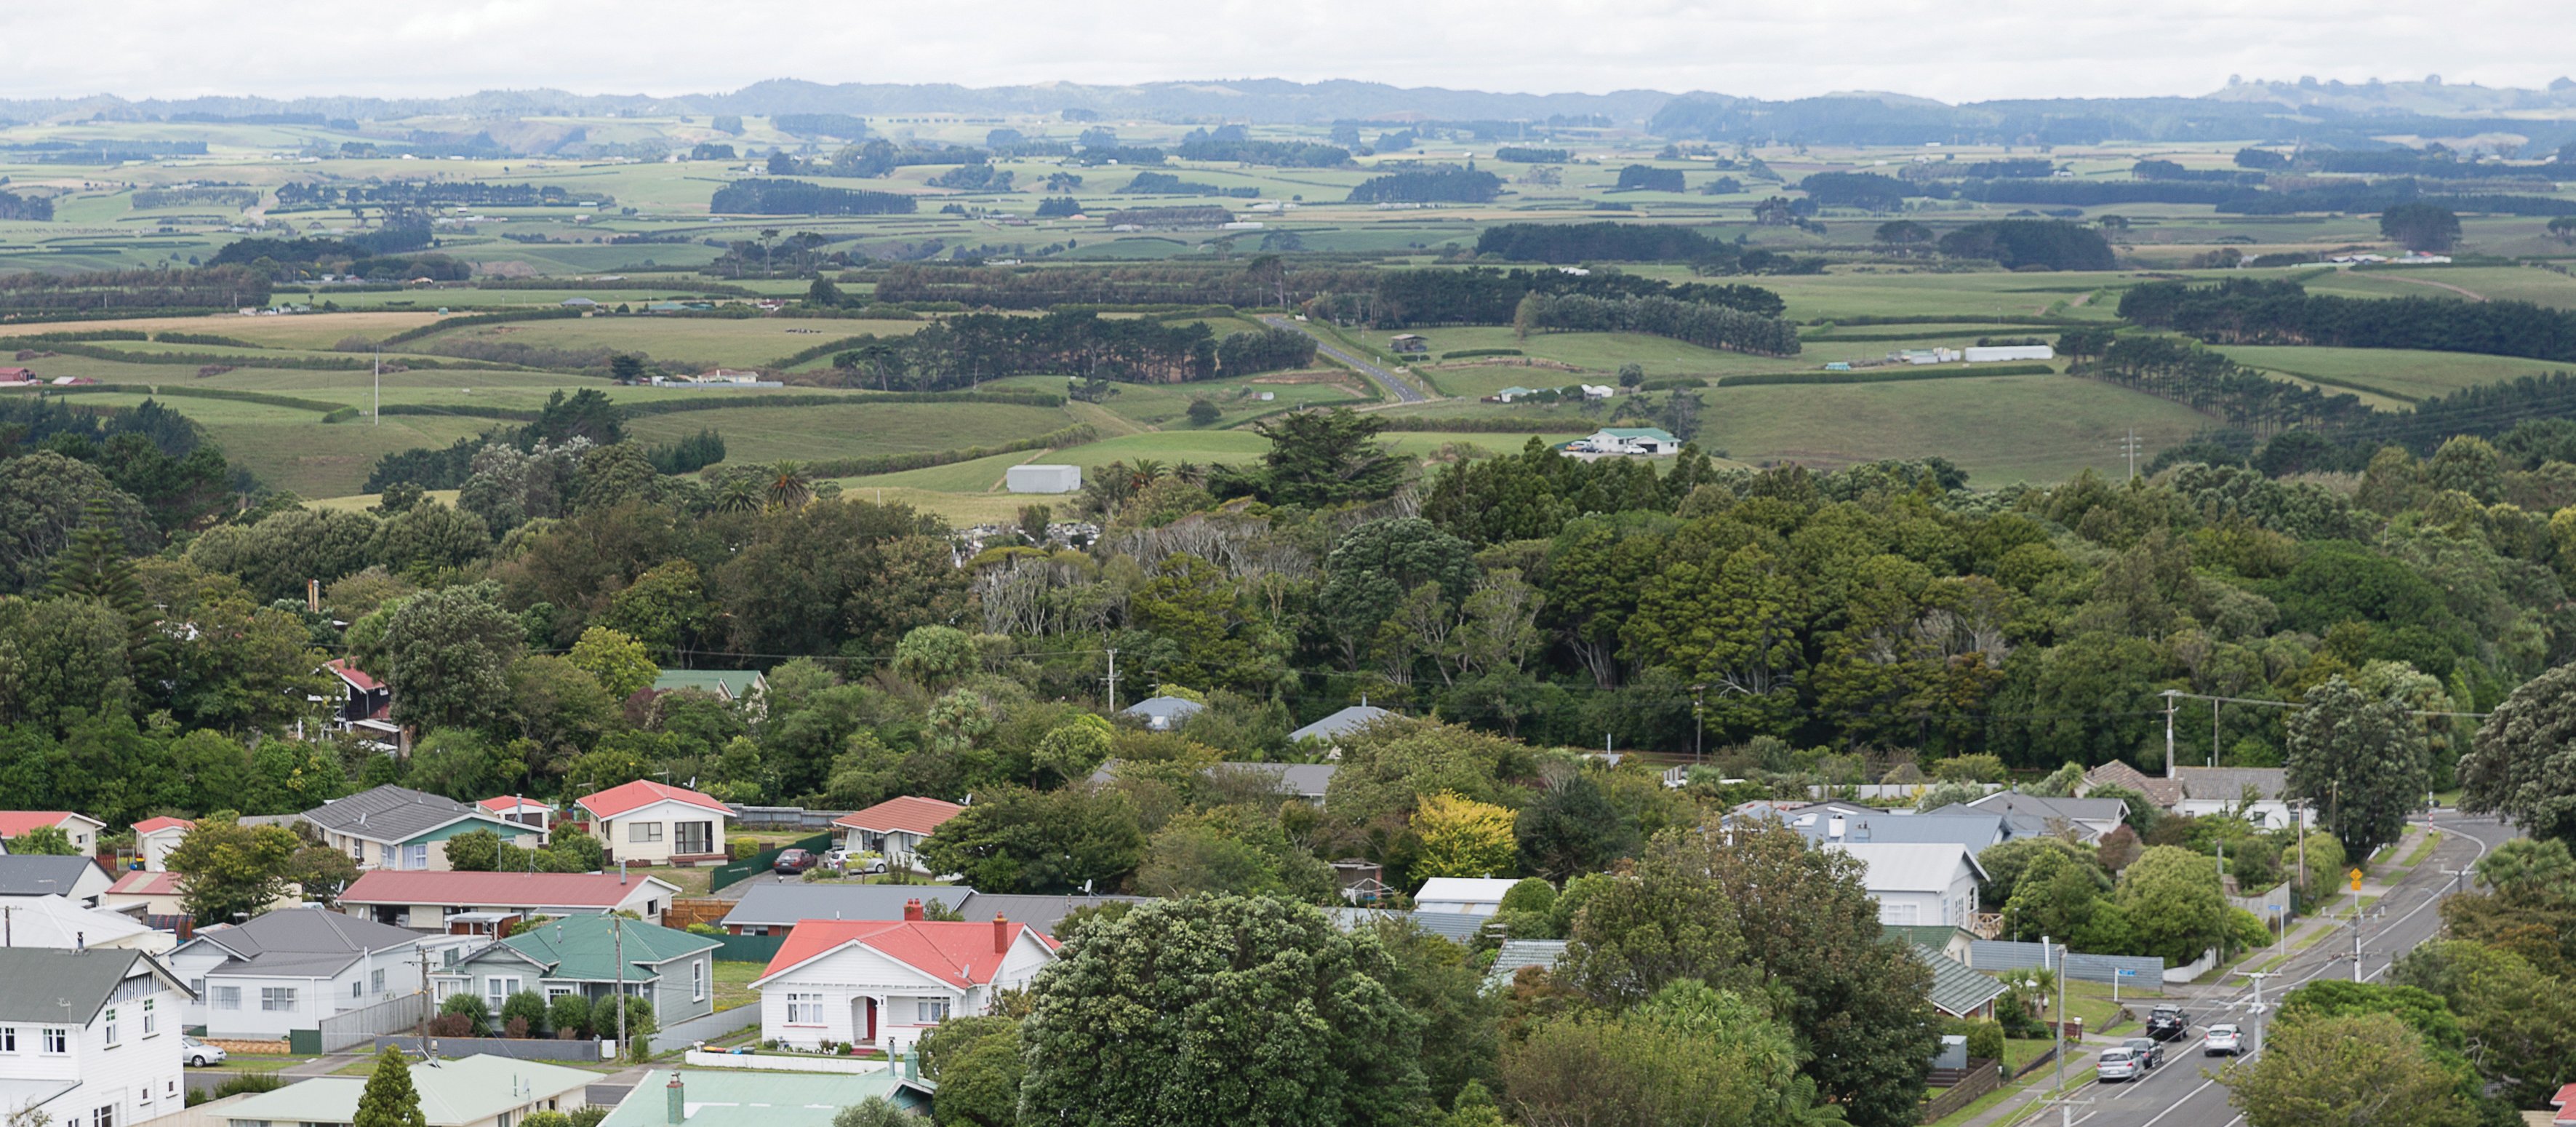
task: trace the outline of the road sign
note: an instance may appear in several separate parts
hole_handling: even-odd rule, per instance
[[[2351,889],[2356,892],[2360,891],[2364,875],[2362,870],[2355,868],[2349,871],[2348,876]]]
[[[2114,972],[2119,976],[2127,977],[2136,975],[2137,971],[2133,969],[2118,969]]]
[[[2276,904],[2268,905],[2268,910],[2273,913],[2279,913],[2284,911],[2284,905]]]

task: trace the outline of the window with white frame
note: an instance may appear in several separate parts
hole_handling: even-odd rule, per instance
[[[951,1002],[946,999],[922,999],[917,1001],[917,1024],[929,1025],[944,1022],[950,1015]]]
[[[0,1026],[0,1054],[14,1054],[18,1052],[17,1037],[17,1029],[13,1026]]]
[[[260,991],[261,995],[261,1007],[263,1011],[294,1011],[297,1007],[297,989],[288,987],[261,987]]]
[[[115,1127],[116,1119],[116,1109],[114,1105],[106,1105],[95,1109],[91,1121],[92,1127]]]
[[[191,991],[200,998],[208,998],[206,980],[202,977],[191,979],[190,984]]]
[[[397,867],[398,850],[394,844],[381,844],[380,849],[380,863],[382,867],[391,868]]]
[[[68,1029],[60,1027],[49,1027],[42,1030],[42,1051],[48,1055],[64,1055],[68,1053]]]
[[[547,999],[550,1004],[554,999],[567,996],[573,993],[572,988],[559,986],[548,986],[545,991]]]
[[[664,829],[662,822],[642,822],[629,823],[629,843],[653,843],[662,841]]]
[[[790,1025],[823,1025],[823,995],[819,993],[788,993],[786,1023]]]
[[[102,1022],[103,1043],[107,1047],[116,1047],[121,1043],[119,1017],[119,1012],[114,1006],[104,1010]]]
[[[217,1008],[223,1010],[237,1010],[241,1008],[241,997],[240,988],[236,986],[219,986],[214,988],[213,996]]]
[[[364,982],[353,980],[351,984],[351,992],[352,998],[359,998],[363,997],[364,989]]]
[[[386,983],[386,970],[379,968],[371,971],[369,982],[369,992],[380,994],[385,993]]]
[[[142,1036],[148,1038],[157,1035],[156,999],[144,999],[141,1004],[141,1018]]]
[[[410,845],[406,847],[407,856],[405,867],[414,870],[424,870],[429,867],[428,854],[428,845],[424,843]]]
[[[486,998],[490,1011],[497,1016],[507,998],[519,991],[521,981],[518,977],[487,976],[485,981],[486,985]]]
[[[706,964],[704,960],[694,960],[691,965],[691,1000],[700,1000],[706,996]]]

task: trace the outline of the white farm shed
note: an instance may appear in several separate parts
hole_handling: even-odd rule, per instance
[[[1972,346],[1964,349],[1964,361],[1971,363],[1979,363],[2009,361],[2044,361],[2054,359],[2054,352],[2052,346],[2040,344],[2015,346]]]
[[[1013,493],[1059,494],[1076,492],[1082,488],[1082,474],[1080,466],[1057,464],[1030,464],[1010,467],[1006,472],[1006,489]]]

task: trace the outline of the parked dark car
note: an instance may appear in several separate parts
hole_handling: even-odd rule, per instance
[[[784,875],[798,874],[815,867],[821,861],[817,855],[805,849],[790,849],[781,853],[776,859],[773,867],[776,873]]]
[[[2160,1041],[2170,1041],[2185,1037],[2190,1024],[2187,1013],[2178,1006],[2164,1005],[2153,1008],[2145,1024],[2146,1035]]]

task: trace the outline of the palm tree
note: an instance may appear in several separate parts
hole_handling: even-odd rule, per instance
[[[760,485],[752,473],[733,473],[722,479],[716,488],[715,507],[720,512],[749,512],[760,508],[762,503]]]
[[[1159,459],[1139,458],[1133,468],[1134,480],[1139,488],[1162,478],[1170,472],[1169,467]]]
[[[794,461],[781,461],[772,465],[767,490],[769,504],[784,509],[801,508],[812,499],[813,493],[811,476],[802,463]]]

